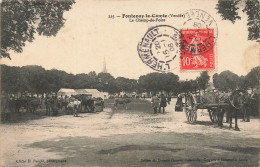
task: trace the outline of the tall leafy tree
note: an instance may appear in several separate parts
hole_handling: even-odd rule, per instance
[[[142,88],[144,90],[155,93],[155,92],[160,91],[161,91],[160,82],[159,73],[148,73],[150,74],[140,76],[138,82],[139,84]]]
[[[253,68],[245,77],[245,79],[247,83],[248,88],[251,88],[253,90],[255,88],[259,87],[260,85],[260,66]]]
[[[248,16],[248,22],[247,24],[249,33],[248,35],[248,39],[253,40],[258,40],[256,41],[260,42],[260,2],[257,0],[247,0],[246,3],[245,8],[243,10]]]
[[[81,73],[83,74],[78,74],[74,76],[74,79],[72,83],[72,87],[78,89],[88,88],[90,86],[89,81],[89,76],[86,74]]]
[[[64,12],[70,10],[75,0],[4,0],[1,4],[1,57],[5,57],[11,59],[9,52],[10,49],[16,52],[21,53],[27,41],[31,42],[34,40],[34,36],[36,32],[40,35],[49,36],[56,36],[59,30],[64,26],[65,20],[63,16]]]
[[[18,67],[10,67],[5,65],[1,65],[1,89],[7,93],[15,93],[19,91],[18,82],[19,84],[19,72],[20,68]]]
[[[243,75],[239,77],[238,86],[238,88],[243,89],[247,89],[248,87],[248,83],[246,79],[245,80],[245,75],[244,77]]]
[[[190,92],[192,91],[192,82],[187,80],[183,82],[182,81],[183,92],[187,92],[185,93]]]
[[[205,91],[205,90],[207,87],[209,82],[210,76],[209,76],[207,71],[202,71],[204,72],[201,72],[200,76],[196,79],[198,83],[199,88]]]
[[[218,12],[224,20],[230,20],[233,24],[238,19],[242,19],[240,18],[242,17],[238,16],[238,12],[237,12],[239,8],[237,7],[237,3],[238,4],[240,0],[219,0],[217,5],[216,8],[218,10],[217,14]]]
[[[213,81],[214,87],[218,89],[223,91],[234,90],[237,88],[238,88],[239,78],[239,76],[232,72],[227,70],[228,71],[224,71],[219,74],[214,74],[213,77]]]
[[[179,78],[178,76],[172,73],[158,73],[154,72],[156,73],[150,73],[146,75],[142,76],[139,77],[139,84],[144,90],[154,92],[161,91],[172,92],[177,92],[178,88],[177,89]]]
[[[107,92],[112,92],[114,91],[110,89],[115,89],[117,88],[113,87],[117,85],[113,85],[114,83],[115,78],[109,73],[104,73],[102,72],[97,75],[98,81],[97,87],[95,87],[99,90],[101,90]]]
[[[221,86],[222,83],[223,85],[222,81],[224,81],[220,79],[222,78],[220,78],[218,73],[215,73],[213,76],[213,84],[216,89],[221,89],[222,84]]]
[[[169,92],[167,93],[173,92],[175,95],[177,91],[178,82],[179,80],[179,76],[172,73],[164,73],[162,76],[162,81],[164,81],[160,83],[162,83],[162,89],[167,92]]]
[[[197,80],[193,80],[189,81],[191,82],[191,88],[193,92],[197,92],[197,90],[200,90],[200,87],[197,79],[199,78],[195,79]]]
[[[25,76],[20,76],[21,80],[22,78],[26,78],[26,83],[29,84],[29,89],[26,91],[31,91],[29,92],[34,93],[41,94],[45,92],[45,89],[47,89],[48,83],[46,79],[45,74],[46,73],[45,69],[40,66],[33,65],[31,66],[25,66],[21,68],[21,71],[25,72],[23,73],[19,73],[24,75]],[[19,84],[25,82],[19,80]],[[23,85],[18,85],[21,86]]]
[[[245,6],[245,7],[242,11],[246,13],[248,17],[247,19],[248,33],[248,40],[255,40],[260,43],[260,2],[257,0],[218,0],[218,2],[216,6],[217,12],[221,16],[223,20],[228,20],[232,22],[234,24],[237,19],[241,19],[241,18],[238,14],[238,12],[239,6]],[[239,5],[240,4],[241,4],[244,3],[244,5]]]

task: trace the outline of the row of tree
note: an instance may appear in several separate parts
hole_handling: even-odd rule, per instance
[[[230,71],[225,71],[219,74],[217,74],[217,73],[213,75],[213,81],[214,87],[218,89],[223,91],[227,91],[230,89],[232,90],[237,88],[244,89],[252,89],[259,87],[260,81],[260,66],[254,68],[245,76],[239,76],[235,74]]]
[[[200,76],[193,80],[180,81],[179,76],[172,73],[159,73],[155,72],[140,76],[138,80],[121,77],[114,78],[110,73],[97,73],[93,71],[86,74],[84,73],[75,75],[66,73],[67,72],[54,69],[50,70],[46,70],[40,66],[11,67],[12,66],[1,65],[1,79],[2,91],[8,93],[29,92],[39,94],[54,92],[56,92],[61,88],[69,88],[76,89],[93,88],[113,94],[121,92],[132,92],[137,91],[138,93],[145,92],[154,92],[163,91],[175,94],[182,92],[205,90],[209,85],[209,81],[210,77],[206,71],[201,72]],[[238,88],[245,89],[251,88],[252,89],[258,87],[260,79],[260,66],[255,68],[254,68],[245,76],[239,76],[229,71],[225,71],[218,74],[217,73],[213,75],[213,79],[214,87],[220,90],[225,91]]]
[[[132,91],[136,89],[137,85],[137,80],[130,79],[122,77],[115,78],[108,73],[101,73],[97,74],[93,71],[86,74],[83,73],[75,75],[66,73],[67,72],[54,69],[50,70],[46,70],[40,66],[9,67],[11,66],[2,65],[1,67],[2,91],[8,93],[29,92],[39,94],[54,92],[56,92],[61,88],[69,88],[78,89],[89,88],[93,88],[111,93],[121,92],[122,91]]]

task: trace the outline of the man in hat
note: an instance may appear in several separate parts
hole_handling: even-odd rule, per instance
[[[157,98],[156,94],[153,94],[152,100],[151,103],[152,101],[152,106],[154,113],[157,113],[157,108],[159,108],[159,101],[160,101],[158,97]]]
[[[161,108],[163,108],[163,113],[165,113],[165,108],[167,105],[167,101],[165,96],[163,95],[165,94],[161,94],[161,98],[160,102],[159,113],[161,112]]]

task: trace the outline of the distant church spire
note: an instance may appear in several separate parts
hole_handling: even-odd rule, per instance
[[[104,56],[103,68],[102,72],[105,73],[107,73],[106,64],[105,58]]]

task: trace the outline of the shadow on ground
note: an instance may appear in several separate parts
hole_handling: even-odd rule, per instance
[[[35,113],[25,112],[19,112],[5,113],[1,113],[1,123],[5,124],[14,123],[20,123],[27,122],[31,120],[34,120],[43,119],[47,117],[58,117],[66,115],[68,115],[65,111],[60,111],[59,110],[58,115],[54,116],[53,115],[47,116],[45,112],[45,110],[39,110]],[[87,112],[80,112],[79,115],[79,117],[83,117],[80,114],[86,113]],[[90,114],[97,114],[101,112],[95,112],[93,113],[87,113]],[[73,114],[69,114],[72,116],[73,116]]]
[[[212,146],[212,148],[215,148],[224,150],[233,152],[237,152],[245,154],[257,155],[259,152],[259,148],[257,147],[238,147],[240,146],[235,147],[219,146]]]
[[[234,121],[232,124],[232,128],[229,128],[229,123],[224,122],[222,126],[220,126],[216,123],[212,123],[211,121],[196,121],[196,122],[192,124],[197,125],[201,125],[210,127],[215,128],[226,130],[235,130],[234,127],[235,127],[234,125]]]
[[[47,140],[22,146],[26,149],[31,148],[43,149],[48,152],[52,152],[63,157],[63,160],[67,160],[65,164],[55,164],[55,166],[177,166],[179,165],[200,167],[203,166],[226,166],[230,167],[235,166],[249,166],[251,167],[258,166],[259,158],[259,140],[252,138],[241,138],[238,136],[230,136],[230,133],[224,133],[221,135],[216,136],[207,134],[187,133],[182,134],[174,133],[164,133],[159,133],[134,134],[120,135],[116,135],[105,137],[96,138],[86,137],[72,137],[56,138],[52,140]],[[38,164],[38,166],[53,166],[53,162],[48,164]]]
[[[124,145],[126,146],[121,146],[116,148],[105,150],[101,150],[97,153],[102,154],[115,154],[122,151],[131,151],[135,150],[133,151],[148,150],[159,150],[175,152],[182,150],[180,149],[172,149],[167,147],[159,146],[143,145]]]

